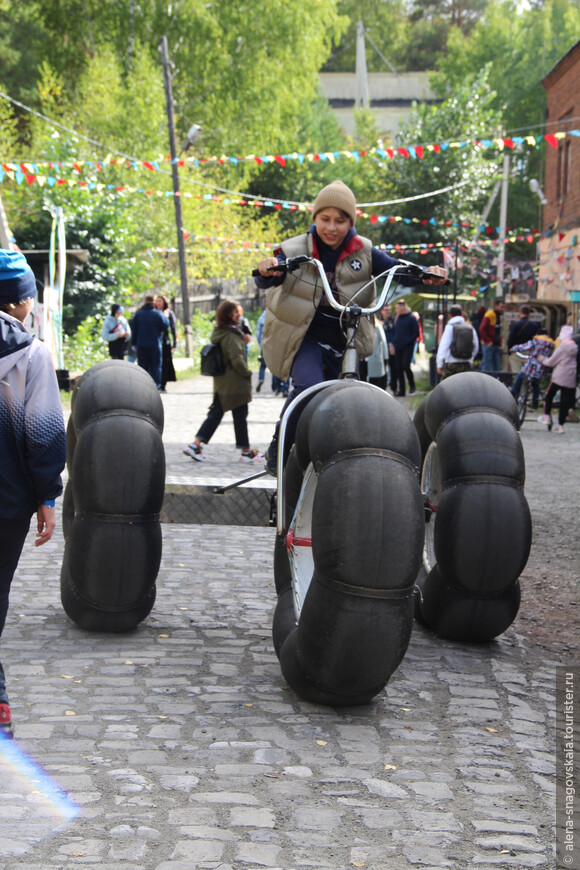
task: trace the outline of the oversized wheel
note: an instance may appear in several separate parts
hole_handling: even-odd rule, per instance
[[[65,612],[83,629],[101,631],[124,631],[132,629],[149,614],[155,600],[155,583],[160,563],[162,546],[159,516],[164,494],[165,458],[161,436],[163,428],[163,407],[157,390],[148,374],[138,367],[122,361],[110,360],[92,367],[80,379],[72,396],[71,415],[67,432],[69,478],[63,511],[63,529],[66,541],[61,576],[61,598]]]
[[[422,594],[416,605],[416,617],[441,635],[456,640],[478,642],[489,641],[507,629],[517,614],[520,600],[519,577],[527,561],[531,545],[531,516],[523,491],[525,475],[523,450],[517,430],[519,422],[516,404],[508,390],[496,380],[480,373],[462,373],[449,378],[439,384],[424,403],[418,422],[419,434],[427,432],[431,440],[425,451],[421,482],[427,508],[423,564],[416,580]]]
[[[286,680],[302,697],[313,702],[334,705],[366,704],[382,689],[404,656],[412,630],[412,597],[423,544],[423,506],[419,483],[420,447],[413,427],[405,411],[384,392],[364,384],[341,382],[323,389],[309,404],[299,421],[295,444],[285,469],[286,517],[291,519],[285,534],[277,538],[275,549],[275,570],[278,599],[273,628],[274,644]]]

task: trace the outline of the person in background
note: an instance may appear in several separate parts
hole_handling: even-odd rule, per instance
[[[540,420],[549,431],[552,427],[551,410],[554,397],[560,390],[560,398],[557,433],[564,434],[564,425],[569,411],[574,405],[577,369],[578,344],[572,339],[573,329],[569,324],[561,327],[559,336],[560,343],[551,356],[539,356],[539,361],[544,365],[552,368],[552,379],[544,398],[544,415]]]
[[[454,374],[471,371],[473,367],[473,362],[479,348],[479,341],[476,332],[471,323],[466,322],[461,306],[453,303],[449,310],[449,320],[444,330],[437,352],[436,360],[438,373],[442,380]],[[454,326],[463,327],[470,327],[471,335],[466,332],[466,348],[464,352],[460,349],[459,344],[454,338]],[[468,338],[472,341],[470,348]],[[464,355],[469,351],[469,356]]]
[[[166,386],[168,382],[175,382],[176,378],[175,369],[173,363],[173,353],[176,347],[177,339],[177,332],[175,315],[170,306],[169,300],[164,296],[160,294],[155,297],[155,307],[168,319],[169,325],[169,331],[163,336],[162,355],[162,364],[161,391],[166,393]]]
[[[225,366],[225,374],[213,378],[213,400],[206,418],[192,441],[182,452],[199,462],[206,460],[201,446],[208,443],[220,424],[225,412],[231,409],[232,413],[237,448],[241,449],[240,462],[261,462],[265,456],[249,446],[247,423],[248,405],[252,398],[251,381],[251,372],[247,364],[245,349],[245,344],[240,326],[240,306],[232,301],[224,300],[216,310],[215,326],[210,339],[211,343],[220,345]]]
[[[479,336],[482,347],[482,361],[481,372],[501,372],[501,357],[502,353],[501,348],[503,340],[502,335],[502,314],[504,310],[504,303],[502,299],[498,298],[494,300],[493,308],[488,310],[482,319],[479,330]]]
[[[389,352],[384,328],[382,322],[377,318],[375,318],[376,338],[376,343],[373,353],[366,359],[367,367],[367,378],[368,382],[375,385],[384,390],[387,390]]]
[[[145,297],[143,306],[137,310],[132,320],[132,344],[136,347],[138,364],[150,374],[159,390],[161,390],[162,378],[162,354],[163,340],[169,329],[169,320],[155,306],[155,297],[149,293]]]
[[[516,374],[520,372],[524,363],[523,359],[511,353],[515,345],[522,345],[531,340],[536,333],[539,325],[537,322],[530,319],[531,309],[526,305],[520,307],[520,317],[512,323],[507,338],[508,365],[510,371]]]
[[[474,359],[474,366],[481,362],[482,358],[482,345],[479,333],[481,322],[486,312],[485,306],[480,306],[471,317],[471,324],[475,330],[478,336],[478,351]]]
[[[540,382],[545,375],[545,368],[539,360],[539,356],[550,357],[554,350],[554,342],[544,327],[539,327],[532,339],[522,344],[513,345],[509,353],[521,352],[528,354],[527,360],[523,361],[523,367],[517,375],[510,391],[517,401],[523,380],[526,375],[530,380],[532,388],[532,409],[538,409]]]
[[[417,321],[419,330],[419,334],[413,351],[413,355],[411,365],[415,365],[416,355],[418,351],[419,353],[421,343],[423,343],[423,330],[421,318],[419,312],[413,310],[412,314]]]
[[[128,323],[124,316],[124,309],[120,304],[114,303],[111,307],[111,312],[104,320],[101,333],[101,337],[108,342],[108,350],[110,358],[122,360],[127,352],[131,335],[131,331]]]
[[[36,282],[28,263],[20,252],[0,250],[0,420],[0,625],[1,636],[8,611],[10,588],[29,529],[33,513],[37,514],[35,546],[41,546],[51,539],[56,525],[55,500],[62,492],[61,473],[66,461],[66,437],[58,383],[50,354],[46,347],[26,330],[23,324],[36,300]],[[0,729],[5,736],[13,737],[13,726],[4,670],[0,662]],[[38,577],[39,582],[45,582],[45,577]]]
[[[397,377],[397,383],[395,391],[395,396],[404,397],[406,393],[405,377],[409,386],[409,393],[412,394],[416,391],[414,375],[411,368],[411,362],[416,343],[419,337],[419,324],[405,301],[401,300],[396,303],[396,312],[393,342],[396,357]]]
[[[395,350],[393,344],[393,340],[395,324],[395,303],[391,305],[384,306],[379,313],[380,318],[383,322],[385,334],[387,342],[389,357],[389,382],[392,391],[396,393],[397,385],[397,374]]]

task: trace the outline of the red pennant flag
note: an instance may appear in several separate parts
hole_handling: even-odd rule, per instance
[[[512,139],[510,138],[504,138],[503,141],[504,145],[510,148],[510,149],[514,149],[515,145]]]
[[[404,148],[398,148],[397,150],[400,155],[406,158],[409,158],[409,153],[408,149]]]
[[[36,176],[34,175],[26,174],[25,176],[28,184],[31,185],[35,182],[36,178]]]
[[[257,157],[254,157],[255,162],[259,163],[257,164],[262,164],[263,162],[261,158],[256,156]]]
[[[320,160],[320,156],[317,152],[315,155],[314,153],[314,160],[317,162],[321,161]]]
[[[545,141],[553,147],[558,149],[558,140],[555,135],[551,134],[546,134],[544,137]]]
[[[57,184],[59,185],[63,185],[67,184],[66,180],[58,178],[57,180]]]
[[[530,243],[532,243],[534,239],[534,236],[530,234],[530,235],[527,236],[527,241]]]
[[[390,158],[394,158],[394,153],[393,149],[386,149],[386,151],[388,155]]]
[[[433,145],[433,149],[436,153],[440,153],[441,151],[441,147],[439,144],[435,144]]]
[[[286,160],[280,155],[275,155],[274,159],[284,168],[286,164]]]
[[[419,146],[415,146],[415,150],[416,154],[419,159],[423,159],[424,151],[422,146],[418,145]]]
[[[560,242],[564,239],[566,234],[564,233],[559,233],[559,240]]]
[[[378,216],[376,215],[374,215],[370,217],[370,221],[372,225],[375,225],[378,221]]]

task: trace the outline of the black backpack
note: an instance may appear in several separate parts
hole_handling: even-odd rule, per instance
[[[473,354],[474,346],[473,327],[469,324],[464,322],[453,324],[453,332],[450,347],[450,352],[455,359],[464,360],[470,360]]]
[[[200,364],[201,374],[212,377],[224,375],[226,370],[220,344],[214,344],[210,343],[203,346],[201,350],[201,362]]]

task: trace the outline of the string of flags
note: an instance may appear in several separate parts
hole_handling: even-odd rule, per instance
[[[76,160],[63,163],[55,162],[13,163],[3,164],[13,168],[20,166],[25,173],[37,174],[39,166],[60,169],[70,168],[79,175],[85,166],[94,171],[100,171],[109,165],[124,166],[137,170],[142,168],[153,172],[161,170],[163,164],[175,164],[179,166],[232,165],[247,163],[267,164],[276,163],[282,167],[295,161],[301,164],[307,162],[335,164],[339,159],[349,159],[358,162],[363,158],[394,159],[400,157],[404,159],[422,159],[428,154],[440,155],[451,149],[475,148],[479,150],[496,149],[500,151],[513,150],[525,145],[536,148],[544,142],[554,148],[558,148],[559,142],[567,137],[580,137],[580,130],[575,129],[539,135],[529,134],[522,136],[488,138],[468,140],[445,141],[438,143],[407,145],[396,147],[374,147],[369,149],[345,150],[322,152],[271,154],[251,154],[243,156],[226,155],[205,157],[171,157],[166,155],[150,160],[134,160],[116,157],[110,154],[102,161],[92,161]]]
[[[0,164],[0,183],[9,178],[20,186],[24,181],[30,186],[37,184],[42,187],[47,185],[51,188],[77,187],[82,190],[121,196],[128,194],[139,194],[164,198],[178,196],[183,198],[217,202],[227,205],[263,207],[278,210],[283,209],[306,212],[312,211],[312,205],[304,203],[293,205],[289,203],[278,203],[268,199],[251,200],[237,199],[211,194],[195,194],[189,191],[184,191],[177,194],[172,190],[156,190],[148,188],[137,188],[125,185],[116,185],[39,175],[23,171],[28,165],[16,164],[17,169],[13,168],[14,164]],[[462,229],[474,229],[474,225],[466,221],[440,221],[433,217],[427,218],[406,217],[398,215],[372,215],[357,208],[357,217],[368,220],[372,226],[388,223],[392,224],[400,222],[408,225],[413,224],[457,230]],[[537,229],[520,228],[506,230],[520,240],[532,241],[541,234]],[[476,228],[489,236],[500,232],[501,227],[481,225]]]

